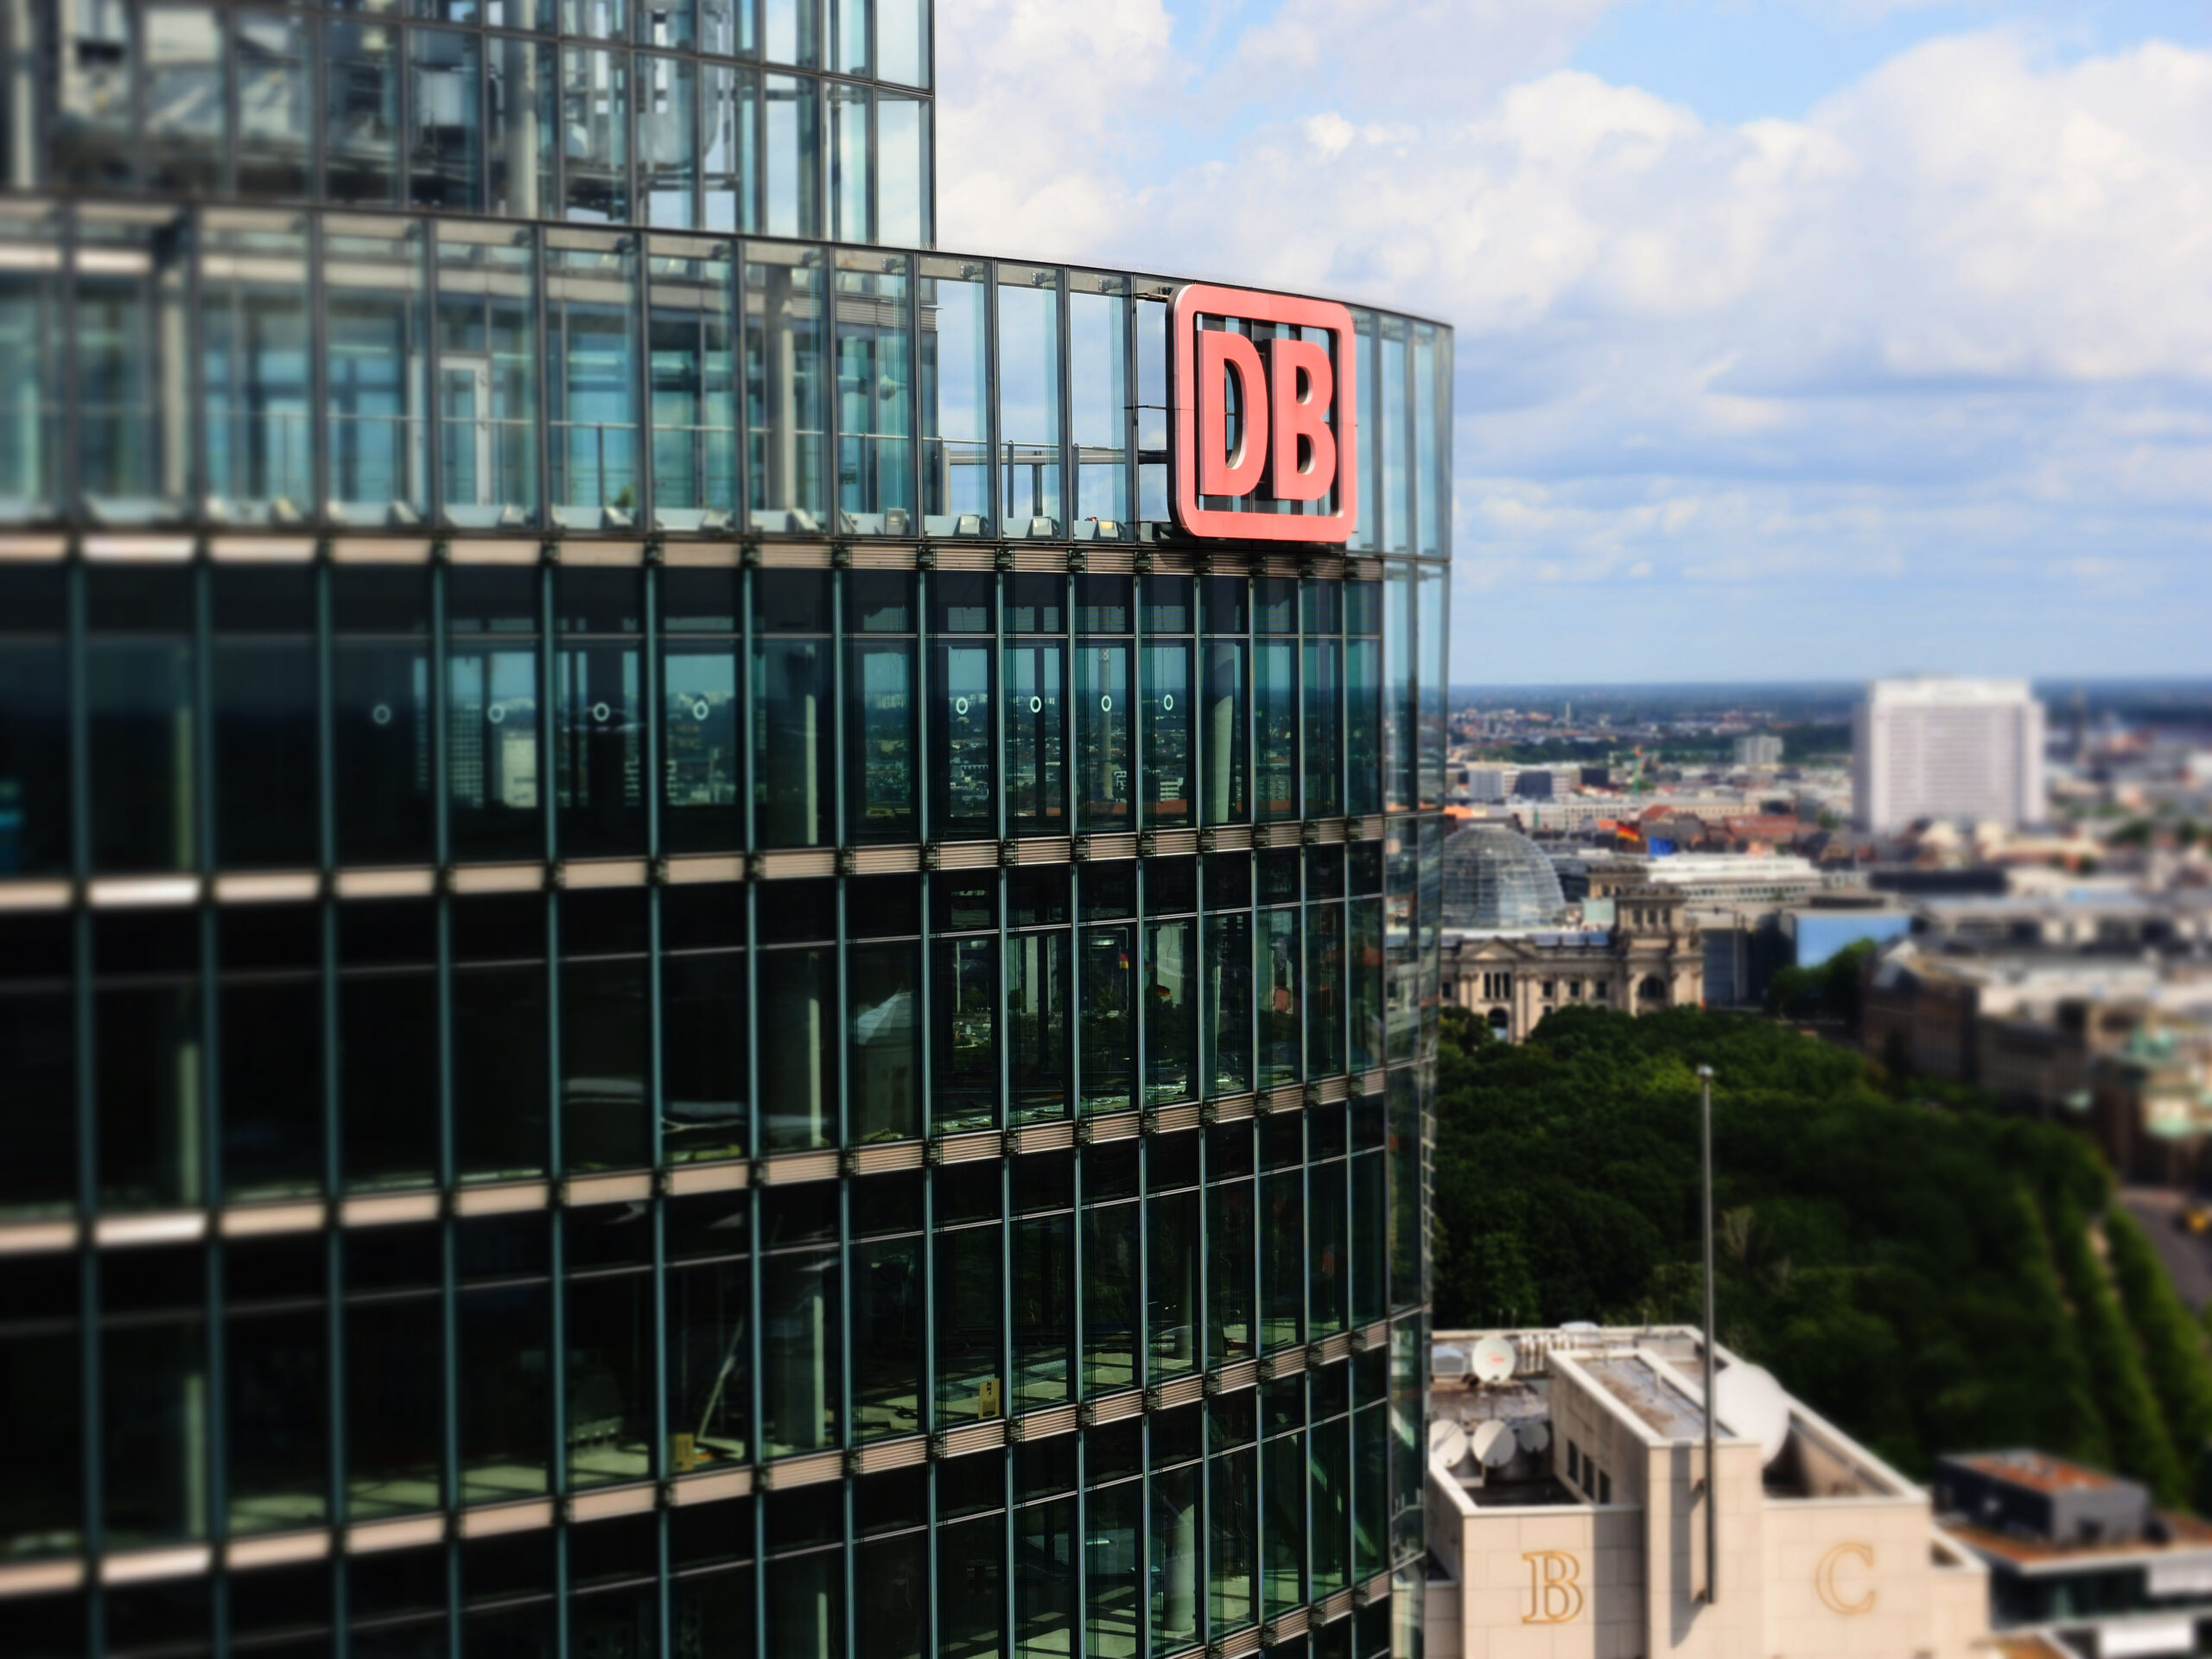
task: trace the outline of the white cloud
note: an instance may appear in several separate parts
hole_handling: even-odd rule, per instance
[[[1384,0],[1287,0],[1202,85],[1182,61],[1159,0],[953,0],[939,28],[945,43],[980,16],[1012,29],[947,60],[943,167],[945,245],[1033,251],[1365,298],[1445,318],[1458,327],[1460,583],[1499,602],[1523,582],[1769,589],[1776,626],[1828,620],[1839,654],[1857,649],[1834,592],[1885,593],[1893,607],[2000,582],[2018,648],[2076,652],[2018,668],[2096,666],[2095,599],[2121,607],[2163,593],[2162,617],[2113,611],[2105,632],[2132,669],[2196,667],[2196,623],[2212,612],[2212,54],[2160,44],[2064,63],[2010,29],[1936,40],[1893,59],[1800,119],[1718,126],[1649,93],[1556,67],[1599,3],[1395,5]],[[1430,65],[1393,83],[1378,66],[1394,55]],[[1058,52],[1096,68],[1071,85]],[[1454,66],[1482,65],[1451,92]]]

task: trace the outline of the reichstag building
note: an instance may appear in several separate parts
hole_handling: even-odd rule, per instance
[[[366,0],[355,6],[7,0],[0,35],[0,1393],[13,1434],[0,1493],[0,1647],[15,1659],[869,1659],[1413,1655],[1420,1618],[1428,1145],[1440,919],[1452,336],[1425,320],[936,247],[928,0]]]

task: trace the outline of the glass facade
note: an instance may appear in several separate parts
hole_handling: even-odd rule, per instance
[[[927,0],[433,0],[338,10],[26,0],[0,22],[0,1390],[28,1433],[0,1493],[0,1645],[28,1656],[1164,1656],[1205,1648],[1375,1659],[1418,1630],[1428,1122],[1437,1010],[1451,334],[1418,320],[1361,314],[1362,532],[1348,550],[1192,543],[1165,524],[1166,281],[932,251]]]

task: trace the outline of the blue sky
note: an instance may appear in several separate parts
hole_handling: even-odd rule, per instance
[[[1491,682],[1847,677],[1910,669],[2063,676],[2204,672],[2212,607],[2212,3],[2189,0],[943,0],[939,19],[941,244],[1122,263],[1363,298],[1445,318],[1457,329],[1454,678]]]

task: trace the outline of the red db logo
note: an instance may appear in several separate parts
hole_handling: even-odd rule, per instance
[[[1173,395],[1172,447],[1173,508],[1176,524],[1188,535],[1212,538],[1344,543],[1351,537],[1357,518],[1355,354],[1351,317],[1344,307],[1333,303],[1194,283],[1177,291],[1170,335]],[[1311,338],[1255,340],[1243,334],[1199,326],[1205,316],[1328,331],[1328,344]],[[1237,512],[1205,505],[1205,499],[1227,497],[1253,503],[1322,503],[1320,512]],[[1232,423],[1228,387],[1233,379],[1239,418]]]

